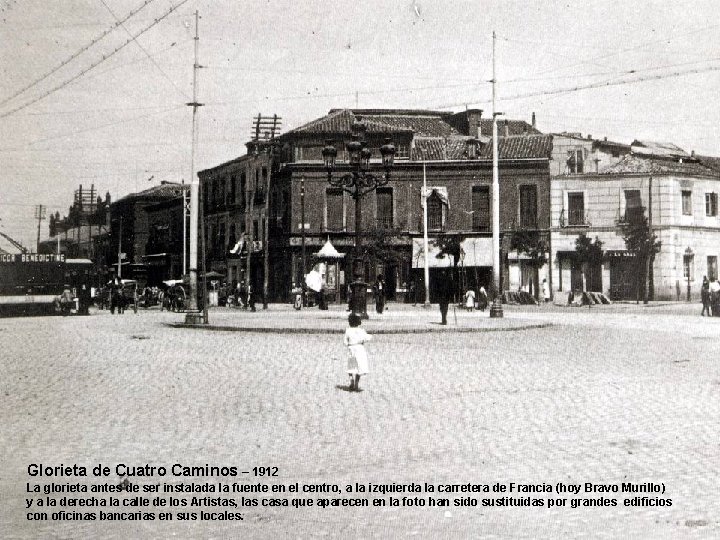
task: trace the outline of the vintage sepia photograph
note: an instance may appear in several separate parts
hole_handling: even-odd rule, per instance
[[[336,0],[0,0],[0,539],[221,539],[332,538],[396,539],[720,538],[720,513],[720,214],[720,26],[711,0],[505,0]]]

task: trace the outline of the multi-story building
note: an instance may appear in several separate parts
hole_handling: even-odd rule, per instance
[[[105,254],[109,266],[117,272],[119,261],[121,265],[123,277],[139,277],[144,281],[146,277],[145,257],[150,236],[149,215],[146,210],[149,206],[173,199],[182,200],[183,188],[181,184],[170,182],[162,182],[161,184],[137,193],[132,193],[116,201],[110,205],[110,233],[106,247],[109,251]]]
[[[718,215],[718,193],[720,189],[720,168],[716,159],[693,156],[674,145],[634,141],[629,151],[605,167],[594,171],[569,171],[551,176],[551,230],[553,289],[558,292],[585,289],[604,292],[614,299],[637,299],[642,293],[645,273],[633,253],[627,250],[623,236],[623,224],[645,216],[649,219],[652,230],[661,243],[660,251],[652,262],[650,274],[650,296],[656,299],[685,299],[690,292],[693,299],[698,297],[703,275],[717,278],[717,264],[720,247],[720,219]],[[576,241],[581,234],[602,241],[603,255],[589,272],[584,272],[577,260]],[[627,149],[616,145],[621,154]]]
[[[491,203],[492,162],[490,139],[492,120],[483,118],[479,109],[455,113],[419,110],[338,110],[278,137],[270,145],[249,145],[250,154],[200,172],[209,267],[226,275],[229,282],[249,278],[257,291],[267,279],[269,300],[287,299],[292,285],[321,260],[315,256],[328,239],[346,258],[323,265],[329,291],[339,300],[345,298],[346,285],[351,278],[350,260],[354,241],[354,202],[350,194],[329,184],[321,153],[328,139],[338,148],[338,168],[346,162],[345,145],[353,135],[361,135],[374,155],[369,166],[375,174],[383,174],[378,149],[389,137],[397,149],[389,183],[362,198],[362,237],[366,281],[383,274],[391,298],[414,281],[422,289],[423,181],[428,185],[428,229],[431,241],[431,287],[433,293],[437,266],[448,264],[449,259],[436,258],[442,238],[454,238],[462,242],[463,254],[458,262],[461,286],[487,286],[492,282]],[[505,289],[529,288],[536,292],[538,280],[548,272],[515,248],[513,238],[520,233],[545,243],[549,238],[549,167],[552,137],[540,134],[530,122],[512,120],[499,123],[501,225],[503,260],[503,283]]]
[[[145,248],[145,255],[141,258],[147,269],[147,281],[149,285],[155,286],[166,280],[181,278],[186,272],[186,265],[182,262],[187,250],[188,224],[182,222],[186,215],[184,211],[185,198],[181,196],[177,197],[173,196],[143,207],[147,214],[148,228],[148,238]],[[189,186],[183,185],[186,195]]]
[[[205,254],[208,269],[225,275],[229,284],[244,281],[251,283],[256,291],[262,290],[265,273],[265,249],[267,241],[268,192],[274,163],[270,146],[248,144],[249,153],[236,159],[199,172],[203,217],[202,221],[205,235]]]

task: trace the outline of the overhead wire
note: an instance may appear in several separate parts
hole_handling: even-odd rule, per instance
[[[653,80],[659,80],[686,75],[703,73],[707,72],[720,71],[720,66],[708,66],[708,67],[647,76],[628,80],[618,80],[616,76],[608,80],[563,88],[522,93],[503,97],[499,96],[497,101],[511,101],[525,98],[576,92],[582,90],[624,85]],[[442,109],[454,107],[470,103],[468,101],[460,103],[458,102],[450,104],[437,105],[434,107]],[[490,100],[484,100],[482,101],[471,101],[471,103],[486,103]]]
[[[150,24],[137,33],[130,39],[86,68],[76,75],[27,102],[10,110],[0,114],[0,118],[5,118],[47,97],[57,91],[63,88],[75,80],[81,77],[116,54],[139,36],[142,35],[158,24],[169,15],[189,0],[180,0],[178,3],[173,5],[163,15],[156,19]]]
[[[8,97],[4,98],[0,101],[0,107],[43,81],[79,56],[108,35],[119,26],[123,25],[129,19],[156,0],[146,0],[143,4],[135,10],[131,10],[122,20],[118,20],[114,25],[93,39],[87,44],[61,62],[53,68],[41,76],[25,86],[21,88]]]
[[[131,38],[164,78],[185,98],[189,100],[190,98],[183,90],[179,88],[175,82],[170,78],[150,54],[131,33],[124,24],[120,21],[120,25],[123,29]],[[106,9],[113,17],[117,22],[117,17],[105,1],[106,0],[100,0],[100,1]]]

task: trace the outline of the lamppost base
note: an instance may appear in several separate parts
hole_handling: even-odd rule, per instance
[[[489,314],[490,318],[503,318],[504,314],[502,304],[500,297],[496,297],[491,306]]]
[[[369,317],[367,311],[367,283],[360,281],[353,281],[351,284],[352,296],[350,305],[352,314],[359,316],[362,319],[368,319]]]
[[[184,324],[189,325],[196,325],[207,324],[207,319],[203,311],[189,311],[185,313],[185,319]]]

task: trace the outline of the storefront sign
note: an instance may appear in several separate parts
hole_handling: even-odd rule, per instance
[[[65,254],[47,254],[25,253],[23,254],[0,254],[0,262],[5,263],[35,263],[58,262],[66,262]]]
[[[604,254],[606,258],[632,258],[636,257],[636,253],[625,250],[605,250]]]

